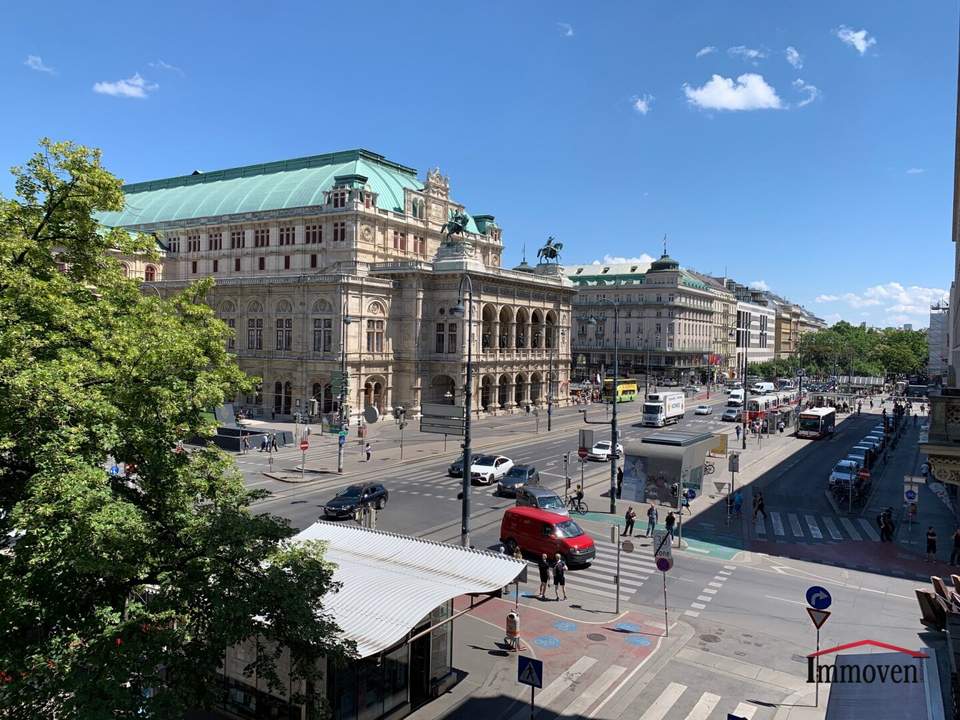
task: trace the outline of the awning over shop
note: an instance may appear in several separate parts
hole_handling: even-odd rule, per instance
[[[464,594],[492,592],[509,584],[525,569],[525,563],[504,555],[423,540],[416,538],[343,524],[317,522],[294,537],[294,541],[318,539],[327,543],[326,558],[337,565],[333,580],[342,584],[340,591],[324,596],[324,606],[342,630],[344,637],[355,642],[360,658],[376,654],[398,643],[433,610],[451,599]]]

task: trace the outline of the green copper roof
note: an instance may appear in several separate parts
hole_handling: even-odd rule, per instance
[[[351,182],[365,176],[367,187],[378,195],[377,207],[384,210],[404,212],[404,189],[421,190],[423,186],[416,176],[416,170],[393,162],[373,152],[359,149],[139,183],[124,186],[126,205],[123,211],[100,214],[100,221],[107,226],[134,226],[320,205],[324,202],[323,192],[334,187],[334,178],[346,176]],[[476,225],[471,218],[469,230],[476,232]]]

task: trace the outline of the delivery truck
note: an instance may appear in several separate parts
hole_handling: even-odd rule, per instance
[[[649,394],[643,408],[643,422],[644,426],[661,427],[667,424],[675,423],[684,417],[684,392],[661,392]]]

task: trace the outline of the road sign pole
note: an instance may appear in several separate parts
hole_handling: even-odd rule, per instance
[[[304,479],[305,473],[305,455],[306,451],[302,449],[301,471],[301,481],[305,480]]]
[[[403,446],[404,432],[405,422],[401,421],[400,426],[400,460],[403,461]]]
[[[663,584],[664,612],[664,619],[665,631],[664,636],[668,637],[669,630],[669,626],[667,606],[667,596],[666,575],[666,571],[662,572]]]
[[[534,720],[535,712],[535,687],[531,684],[531,695],[530,716],[531,720]]]
[[[819,707],[819,662],[820,640],[820,635],[819,626],[816,629],[816,650],[818,654],[816,656],[815,670],[816,674],[815,679],[815,707]]]
[[[622,543],[619,534],[619,525],[611,525],[611,539],[617,544],[617,559],[616,564],[615,587],[616,596],[615,605],[615,614],[619,615],[620,609],[620,589],[621,583],[620,579],[621,567],[621,555]]]

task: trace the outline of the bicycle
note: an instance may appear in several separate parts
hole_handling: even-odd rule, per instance
[[[578,500],[576,497],[572,496],[568,498],[566,508],[571,512],[576,512],[584,516],[588,511],[588,507],[586,502],[582,500]]]
[[[707,475],[712,474],[715,470],[715,465],[710,462],[705,462],[704,467],[704,474]]]

